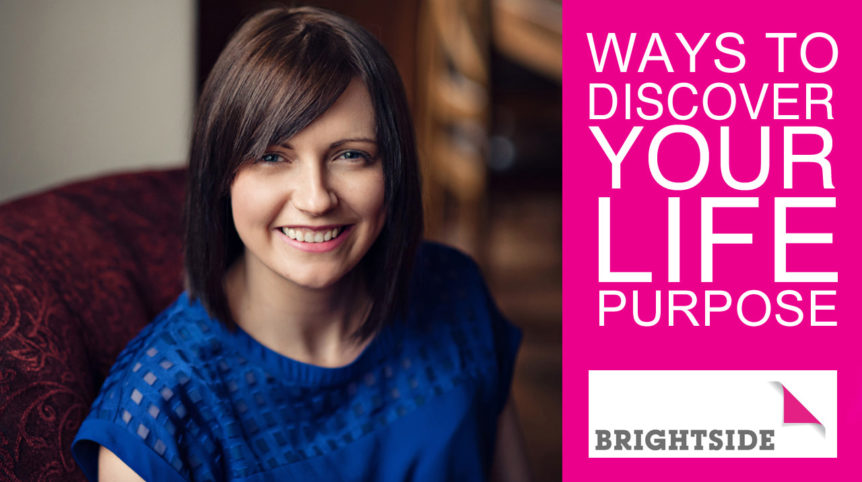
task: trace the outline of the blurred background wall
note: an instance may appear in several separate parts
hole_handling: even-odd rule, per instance
[[[512,392],[521,417],[532,469],[538,481],[561,479],[561,0],[312,0],[293,3],[319,5],[351,16],[377,36],[393,57],[404,80],[416,125],[423,171],[427,237],[458,246],[480,262],[490,288],[503,313],[525,331]],[[56,184],[113,171],[180,165],[185,162],[194,99],[229,36],[244,18],[276,2],[265,0],[0,0],[0,202]]]
[[[194,99],[196,1],[192,0],[69,0],[0,0],[0,201],[63,182],[106,172],[184,163]]]

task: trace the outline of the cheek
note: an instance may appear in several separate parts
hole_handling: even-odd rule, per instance
[[[364,194],[364,213],[376,221],[378,228],[381,227],[385,219],[384,190],[385,192],[383,175],[381,171],[375,178],[373,182],[368,184]]]
[[[256,229],[266,227],[272,218],[273,212],[277,212],[277,202],[273,198],[271,190],[266,189],[262,182],[251,175],[246,175],[241,171],[231,185],[231,207],[234,223],[237,231],[245,243],[248,236],[253,234]]]
[[[340,177],[336,189],[342,202],[342,208],[351,212],[360,219],[366,232],[376,234],[381,230],[386,218],[386,211],[384,203],[384,179],[382,170],[376,172],[371,170],[359,173],[352,172]]]
[[[235,193],[232,189],[231,196],[231,207],[234,226],[245,244],[250,221],[249,216],[249,210],[247,204],[247,198],[243,197],[240,193]]]

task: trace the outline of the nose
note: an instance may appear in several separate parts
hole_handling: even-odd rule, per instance
[[[294,191],[292,200],[294,205],[297,209],[310,216],[319,216],[325,214],[337,206],[338,199],[335,193],[328,185],[327,173],[325,167],[318,163],[306,163],[300,178]]]

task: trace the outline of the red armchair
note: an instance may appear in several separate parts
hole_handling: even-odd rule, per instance
[[[181,217],[185,185],[185,169],[113,175],[61,187],[0,205],[0,480],[84,480],[68,449],[116,356],[128,341],[182,291]]]

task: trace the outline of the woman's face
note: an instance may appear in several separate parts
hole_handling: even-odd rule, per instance
[[[276,276],[295,284],[311,288],[327,288],[341,279],[357,265],[378,237],[385,220],[383,169],[376,140],[374,111],[366,86],[355,78],[332,107],[307,127],[281,145],[270,145],[263,156],[240,169],[231,186],[231,204],[235,227],[245,247],[246,268],[250,276]]]

